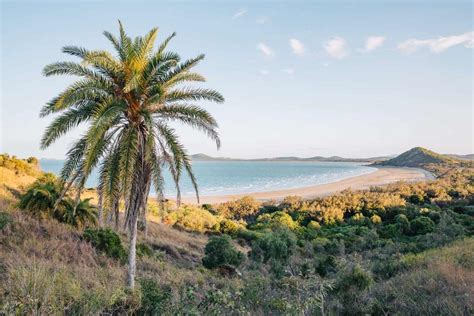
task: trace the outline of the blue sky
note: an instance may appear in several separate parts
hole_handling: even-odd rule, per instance
[[[80,130],[69,134],[45,151],[39,150],[39,140],[50,119],[40,119],[38,115],[41,106],[72,82],[72,77],[43,78],[40,71],[47,63],[72,59],[59,51],[66,45],[76,45],[88,48],[111,48],[102,33],[103,29],[117,33],[117,20],[121,19],[130,35],[142,35],[154,26],[160,27],[161,39],[176,30],[177,36],[169,47],[187,58],[204,52],[207,58],[196,68],[209,79],[205,86],[217,89],[226,97],[223,105],[203,104],[218,120],[223,144],[220,151],[204,136],[185,128],[179,130],[190,153],[201,152],[217,156],[248,157],[335,155],[359,157],[395,154],[415,146],[424,146],[442,153],[473,153],[473,49],[473,14],[471,1],[377,1],[217,2],[208,1],[150,2],[24,2],[1,1],[1,151],[22,156],[61,158]]]

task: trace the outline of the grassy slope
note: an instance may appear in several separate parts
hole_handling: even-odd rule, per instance
[[[22,174],[18,174],[13,170],[0,166],[0,197],[5,201],[13,201],[17,198],[19,193],[27,186],[35,181],[36,177],[31,175],[20,173]]]
[[[417,255],[405,255],[404,259],[410,263],[410,268],[405,272],[377,285],[372,293],[378,300],[384,302],[384,306],[380,306],[380,310],[387,314],[399,314],[403,315],[412,314],[416,310],[418,314],[433,315],[443,311],[447,314],[468,315],[473,312],[474,300],[474,238],[470,237],[456,242],[449,246],[429,250]]]

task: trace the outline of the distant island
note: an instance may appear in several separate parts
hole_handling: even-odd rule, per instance
[[[200,153],[198,154],[191,155],[192,160],[197,161],[290,161],[313,162],[350,162],[371,163],[375,162],[384,161],[393,158],[390,156],[382,157],[360,158],[347,158],[336,156],[327,157],[319,156],[309,157],[305,158],[293,156],[283,157],[262,158],[248,159],[235,158],[225,157],[215,157],[209,156],[205,154]]]
[[[191,155],[192,160],[197,161],[290,161],[313,162],[345,162],[368,163],[374,163],[374,165],[385,165],[400,166],[400,160],[394,160],[401,157],[404,162],[406,158],[412,155],[417,156],[421,156],[421,160],[425,162],[424,158],[428,158],[429,156],[436,157],[443,157],[439,160],[459,159],[460,160],[474,160],[474,154],[461,155],[457,154],[449,154],[441,155],[421,147],[416,147],[404,153],[406,156],[386,156],[363,158],[348,158],[337,156],[332,156],[328,157],[318,156],[304,158],[293,156],[283,157],[263,158],[247,159],[224,157],[214,157],[201,153]],[[433,162],[438,162],[437,159],[427,159]],[[419,165],[415,162],[414,168]]]

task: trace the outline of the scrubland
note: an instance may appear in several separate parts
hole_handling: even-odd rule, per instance
[[[204,314],[277,314],[315,315],[334,314],[469,315],[473,313],[474,299],[474,220],[474,170],[472,162],[455,162],[423,166],[437,176],[436,180],[417,183],[400,183],[354,192],[348,190],[336,195],[312,200],[290,197],[278,203],[261,203],[249,197],[221,204],[196,206],[149,202],[147,224],[142,223],[138,243],[137,287],[131,290],[126,287],[126,253],[128,237],[120,224],[117,230],[106,214],[104,228],[92,222],[74,226],[46,212],[40,217],[30,210],[19,208],[21,200],[41,175],[32,171],[17,170],[10,164],[0,164],[2,175],[0,226],[0,310],[7,314],[98,314],[102,313],[147,315]]]

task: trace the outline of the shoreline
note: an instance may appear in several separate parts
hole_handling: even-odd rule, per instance
[[[347,178],[333,182],[324,184],[320,184],[291,189],[286,189],[262,192],[255,192],[232,194],[204,196],[200,196],[200,204],[209,204],[220,203],[241,198],[245,196],[250,196],[260,201],[277,200],[281,200],[287,196],[294,195],[309,199],[326,196],[337,193],[346,189],[357,190],[362,190],[367,189],[373,186],[383,186],[391,183],[403,181],[408,182],[427,181],[435,178],[431,173],[425,170],[416,168],[388,167],[377,167],[376,171],[370,173]],[[182,198],[182,202],[189,204],[197,204],[195,196],[186,196]]]

